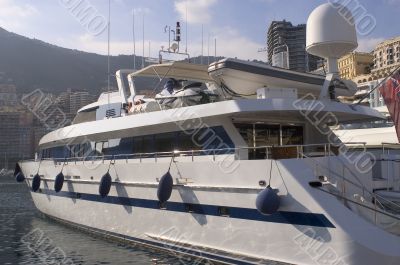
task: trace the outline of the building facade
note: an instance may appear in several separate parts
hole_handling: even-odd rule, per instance
[[[370,53],[352,52],[342,57],[338,61],[338,67],[341,78],[345,79],[352,80],[361,75],[365,75],[370,73],[374,63],[374,56]]]
[[[371,71],[372,75],[375,79],[387,77],[393,71],[400,66],[400,36],[392,39],[387,40],[377,45],[373,52],[374,60],[374,66]]]
[[[344,99],[351,102],[356,102],[363,101],[360,103],[375,108],[381,108],[385,106],[385,103],[379,91],[376,87],[395,70],[400,67],[400,37],[396,37],[382,42],[376,46],[369,56],[358,53],[354,53],[347,55],[339,60],[339,69],[342,78],[351,79],[357,84],[358,90],[354,97]],[[371,56],[372,58],[372,64],[370,73],[366,72],[362,73],[362,63],[363,62],[367,63]],[[361,68],[361,69],[355,69],[358,64]]]
[[[19,160],[33,157],[33,136],[32,131],[33,115],[24,109],[8,108],[2,108],[0,111],[0,155],[2,159],[0,161],[0,168],[6,167],[11,168]]]
[[[0,84],[0,106],[16,106],[17,104],[17,95],[16,88],[14,85],[10,84]]]
[[[295,71],[307,72],[315,70],[318,66],[318,62],[322,58],[306,53],[306,25],[302,24],[295,26],[290,22],[284,20],[282,21],[273,21],[269,27],[267,37],[268,57],[268,61],[271,63],[277,61],[281,61],[281,67],[286,65],[287,59],[287,51],[289,55],[288,57],[289,67],[284,67]]]
[[[93,96],[91,96],[89,92],[85,91],[73,91],[69,88],[67,91],[59,95],[57,99],[58,104],[63,111],[69,116],[70,113],[73,116],[75,116],[78,110],[84,106],[89,104],[93,102],[94,100]]]

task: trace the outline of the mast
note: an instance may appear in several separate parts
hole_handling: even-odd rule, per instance
[[[145,48],[145,38],[144,40],[145,36],[145,18],[144,13],[143,11],[142,22],[142,68],[144,68],[144,64]]]
[[[133,40],[133,49],[134,55],[133,53],[134,68],[132,69],[136,69],[136,48],[135,31],[135,9],[132,9],[132,24],[133,22],[132,26]]]
[[[109,0],[108,13],[108,36],[107,55],[107,81],[108,99],[108,107],[109,109],[110,101],[110,36],[111,30],[110,32],[111,16],[111,0]]]
[[[201,49],[201,64],[203,64],[203,58],[204,52],[203,54],[204,48],[204,32],[203,23],[202,26],[202,34],[201,32],[202,36]]]

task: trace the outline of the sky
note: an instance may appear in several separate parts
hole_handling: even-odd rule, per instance
[[[174,29],[176,21],[181,21],[182,33],[181,51],[187,50],[192,57],[204,54],[214,55],[216,49],[217,56],[236,57],[243,59],[256,59],[266,61],[267,53],[258,51],[266,46],[266,32],[271,21],[285,19],[295,24],[305,23],[311,11],[319,5],[327,2],[344,4],[356,13],[362,10],[357,26],[367,28],[369,30],[358,30],[359,51],[371,51],[376,44],[386,39],[400,35],[400,28],[398,24],[398,12],[400,8],[400,0],[240,0],[111,0],[110,52],[114,55],[133,53],[133,28],[135,32],[136,54],[157,58],[161,46],[168,47],[168,31],[164,31],[167,25]],[[0,0],[0,27],[24,36],[39,39],[63,47],[103,54],[107,54],[107,30],[109,6],[109,0]],[[143,36],[143,20],[144,22],[144,39]],[[215,39],[217,44],[215,49]]]

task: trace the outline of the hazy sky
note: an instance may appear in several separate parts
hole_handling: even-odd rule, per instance
[[[217,38],[217,55],[250,59],[266,60],[266,54],[257,51],[265,46],[267,29],[271,21],[285,19],[295,24],[305,23],[310,12],[317,6],[328,1],[312,0],[111,0],[111,54],[133,54],[132,27],[132,13],[135,9],[136,50],[138,55],[142,53],[142,21],[144,15],[145,25],[145,55],[148,56],[150,43],[150,55],[156,58],[161,45],[168,46],[168,34],[163,31],[166,25],[174,26],[177,20],[182,22],[182,39],[181,48],[185,50],[186,14],[188,19],[188,50],[191,56],[201,55],[201,38],[202,24],[204,28],[204,45],[203,52],[206,56],[208,52],[208,40],[210,35],[210,51],[214,54],[214,38]],[[106,28],[108,13],[108,0],[0,0],[0,27],[16,33],[41,40],[64,47],[105,54],[107,53],[107,30],[101,30]],[[399,19],[400,0],[329,0],[333,2],[347,2],[350,9],[360,6],[365,9],[365,14],[375,19],[376,25],[369,34],[363,34],[359,36],[359,50],[370,51],[376,44],[384,39],[400,35]],[[88,16],[82,15],[86,9]]]

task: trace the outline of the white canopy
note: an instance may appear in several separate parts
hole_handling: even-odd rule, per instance
[[[174,62],[162,64],[151,65],[128,75],[134,78],[139,76],[144,77],[169,78],[189,80],[194,81],[207,82],[211,82],[215,81],[208,75],[208,66],[206,65],[195,64],[184,62]]]

